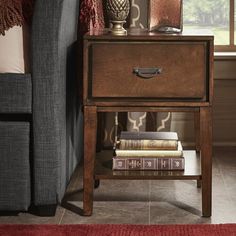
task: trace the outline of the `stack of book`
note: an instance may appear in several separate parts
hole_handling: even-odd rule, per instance
[[[113,161],[113,170],[184,170],[184,163],[183,151],[181,143],[178,139],[178,136],[176,132],[136,132],[122,131],[119,139],[117,140],[114,152]]]

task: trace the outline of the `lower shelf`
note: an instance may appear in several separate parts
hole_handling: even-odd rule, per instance
[[[145,171],[141,170],[137,171],[131,170],[133,171],[125,170],[112,170],[112,151],[104,151],[97,153],[96,157],[95,172],[95,179],[154,179],[177,180],[184,180],[188,179],[195,180],[201,180],[200,158],[196,151],[191,150],[187,151],[184,151],[185,163],[185,171],[149,171],[145,170]]]

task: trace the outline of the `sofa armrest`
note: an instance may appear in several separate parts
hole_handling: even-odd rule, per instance
[[[78,159],[76,156],[76,140],[71,143],[73,132],[75,132],[78,121],[78,103],[76,93],[76,79],[75,60],[76,50],[75,45],[77,34],[77,27],[79,7],[79,0],[36,0],[32,26],[32,75],[33,97],[33,131],[34,147],[33,162],[34,184],[34,205],[44,205],[55,204],[60,201],[64,193],[66,185]],[[74,90],[67,94],[67,87],[74,88]],[[69,101],[71,106],[66,106]],[[73,160],[73,164],[69,163]]]

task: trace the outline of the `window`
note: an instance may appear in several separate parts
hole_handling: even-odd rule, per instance
[[[236,10],[235,3],[236,0],[183,0],[183,20],[184,28],[190,28],[201,29],[203,28],[212,30],[215,36],[215,51],[236,51],[236,39],[235,14]]]

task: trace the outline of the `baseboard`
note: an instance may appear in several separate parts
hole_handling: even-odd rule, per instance
[[[236,148],[236,142],[215,142],[214,141],[213,146],[218,147],[234,147],[235,146]]]

